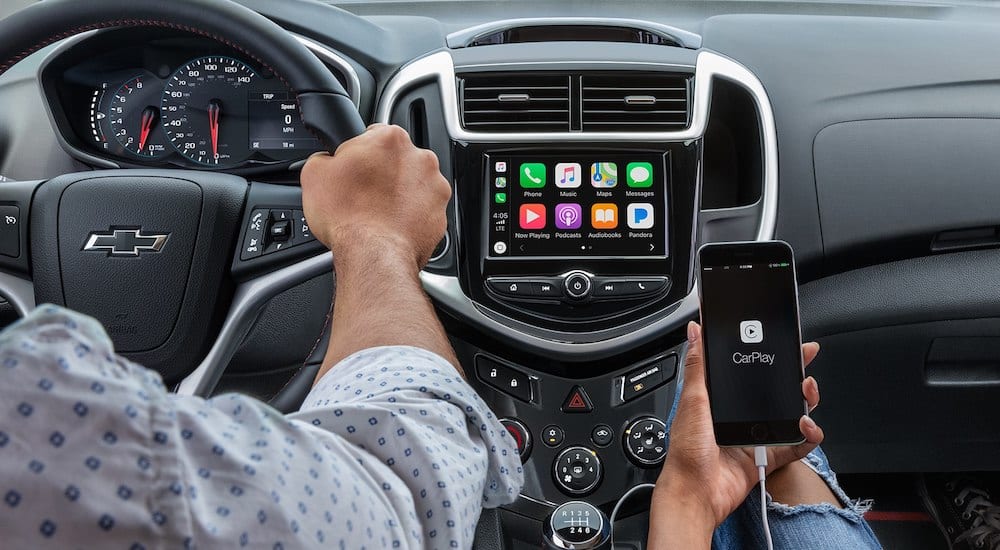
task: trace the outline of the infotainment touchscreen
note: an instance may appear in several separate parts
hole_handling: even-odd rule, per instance
[[[489,203],[488,252],[491,258],[554,257],[664,257],[668,255],[667,240],[668,204],[665,159],[662,155],[616,153],[607,155],[582,155],[576,154],[507,156],[492,154],[486,156],[486,196]]]

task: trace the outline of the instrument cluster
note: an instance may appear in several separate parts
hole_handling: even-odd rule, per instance
[[[83,161],[100,166],[183,167],[187,168],[256,171],[283,168],[321,149],[321,143],[302,123],[295,95],[279,77],[212,40],[158,33],[150,38],[146,30],[129,29],[90,36],[52,56],[41,73],[51,115],[68,150]]]

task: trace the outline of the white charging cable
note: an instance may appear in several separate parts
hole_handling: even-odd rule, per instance
[[[641,490],[655,488],[655,484],[649,483],[645,483],[633,487],[624,494],[618,501],[614,507],[609,518],[611,533],[610,539],[611,545],[611,550],[614,550],[614,522],[619,511],[624,502],[637,492]]]
[[[760,489],[761,510],[763,531],[765,538],[767,550],[773,550],[773,544],[768,522],[766,498],[766,489],[765,485],[766,473],[766,469],[768,464],[766,447],[757,445],[754,449],[754,455],[755,463],[758,469],[758,473]]]

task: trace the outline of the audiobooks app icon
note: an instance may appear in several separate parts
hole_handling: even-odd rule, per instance
[[[592,206],[591,215],[591,224],[594,229],[615,229],[618,225],[618,208],[616,204],[610,203],[597,203]]]

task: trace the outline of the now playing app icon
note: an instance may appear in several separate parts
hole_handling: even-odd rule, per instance
[[[758,320],[747,320],[740,322],[740,337],[742,342],[747,344],[760,343],[763,341],[763,334],[762,323]]]

